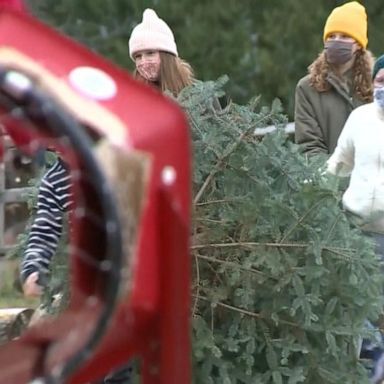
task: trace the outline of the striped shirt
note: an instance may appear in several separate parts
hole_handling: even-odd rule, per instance
[[[30,231],[28,240],[21,267],[21,278],[23,282],[32,272],[39,272],[45,274],[49,271],[49,263],[57,248],[58,243],[62,233],[63,221],[64,214],[71,207],[72,199],[71,194],[70,175],[64,162],[59,158],[45,174],[42,179],[37,198],[37,211]]]

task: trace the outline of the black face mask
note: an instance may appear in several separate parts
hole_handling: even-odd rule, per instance
[[[325,51],[327,62],[330,64],[334,64],[339,65],[344,64],[350,60],[353,56],[352,51],[353,42],[347,42],[335,40],[325,41]]]

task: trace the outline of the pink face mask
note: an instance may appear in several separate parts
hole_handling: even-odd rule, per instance
[[[156,81],[159,79],[161,59],[159,51],[142,51],[135,55],[135,60],[136,68],[140,75],[144,78],[149,81]]]

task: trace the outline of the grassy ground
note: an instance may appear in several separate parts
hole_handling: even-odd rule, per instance
[[[8,308],[19,307],[36,308],[39,303],[39,299],[29,299],[25,298],[23,294],[16,289],[14,285],[16,267],[14,262],[2,261],[2,265],[0,269],[0,308]]]

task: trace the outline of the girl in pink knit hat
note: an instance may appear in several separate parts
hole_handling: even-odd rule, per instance
[[[132,32],[129,41],[129,52],[130,56],[135,63],[136,68],[133,74],[135,78],[154,86],[163,92],[170,91],[176,97],[182,89],[193,82],[193,72],[191,66],[179,57],[176,44],[173,33],[169,27],[163,20],[159,18],[154,10],[150,9],[146,9],[143,13],[143,21],[135,27]]]

